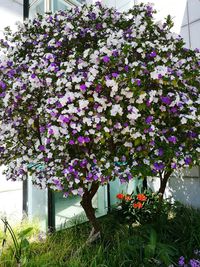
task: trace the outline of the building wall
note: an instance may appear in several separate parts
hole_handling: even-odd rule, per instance
[[[200,48],[200,1],[198,0],[188,0],[186,5],[185,7],[184,18],[181,25],[181,34],[185,40],[186,42],[186,46],[194,49],[196,48]]]
[[[22,6],[23,1],[21,0],[16,1],[14,0],[0,0],[0,37],[2,37],[3,33],[3,29],[8,26],[11,26],[14,30],[16,21],[22,21],[23,17],[23,4]]]

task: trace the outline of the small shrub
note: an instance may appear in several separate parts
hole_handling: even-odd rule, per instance
[[[143,193],[134,193],[130,195],[124,194],[121,193],[116,196],[120,201],[119,205],[117,206],[119,207],[118,211],[122,217],[124,219],[131,224],[137,222],[141,224],[144,224],[154,222],[158,220],[161,216],[166,216],[167,218],[171,205],[167,200],[160,201],[160,196],[158,193],[154,193],[151,191],[146,191]]]

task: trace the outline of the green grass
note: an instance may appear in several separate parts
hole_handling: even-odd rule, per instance
[[[183,255],[189,258],[195,249],[200,248],[200,211],[179,205],[169,212],[169,219],[160,219],[150,225],[136,225],[130,228],[124,223],[120,223],[116,214],[111,214],[101,219],[102,228],[104,233],[101,240],[89,246],[84,245],[87,238],[90,232],[90,227],[88,223],[80,224],[70,228],[56,232],[42,241],[37,240],[38,233],[36,230],[31,243],[23,264],[20,266],[27,267],[119,267],[144,267],[167,266],[178,261],[179,256]],[[13,258],[11,250],[9,248],[3,252],[0,261],[0,267],[13,267],[17,266]]]

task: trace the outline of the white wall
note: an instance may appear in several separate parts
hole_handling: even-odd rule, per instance
[[[23,1],[5,0],[0,0],[0,37],[2,37],[3,33],[3,29],[8,26],[10,26],[15,29],[15,25],[16,21],[22,21],[23,17],[23,7],[22,5]]]

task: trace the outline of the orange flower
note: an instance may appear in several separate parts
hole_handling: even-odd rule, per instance
[[[137,208],[138,206],[137,202],[136,204],[135,202],[133,205],[134,208]]]
[[[138,205],[138,209],[141,209],[143,205],[141,202],[138,202],[137,207]]]
[[[120,193],[116,195],[117,198],[121,200],[124,198],[124,194]]]
[[[131,201],[132,199],[130,195],[126,195],[125,197],[125,201]]]
[[[139,203],[134,203],[133,206],[135,208],[141,209],[143,205],[141,202],[137,202]]]
[[[142,201],[146,201],[147,199],[147,197],[143,194],[138,194],[137,197],[138,200]]]

